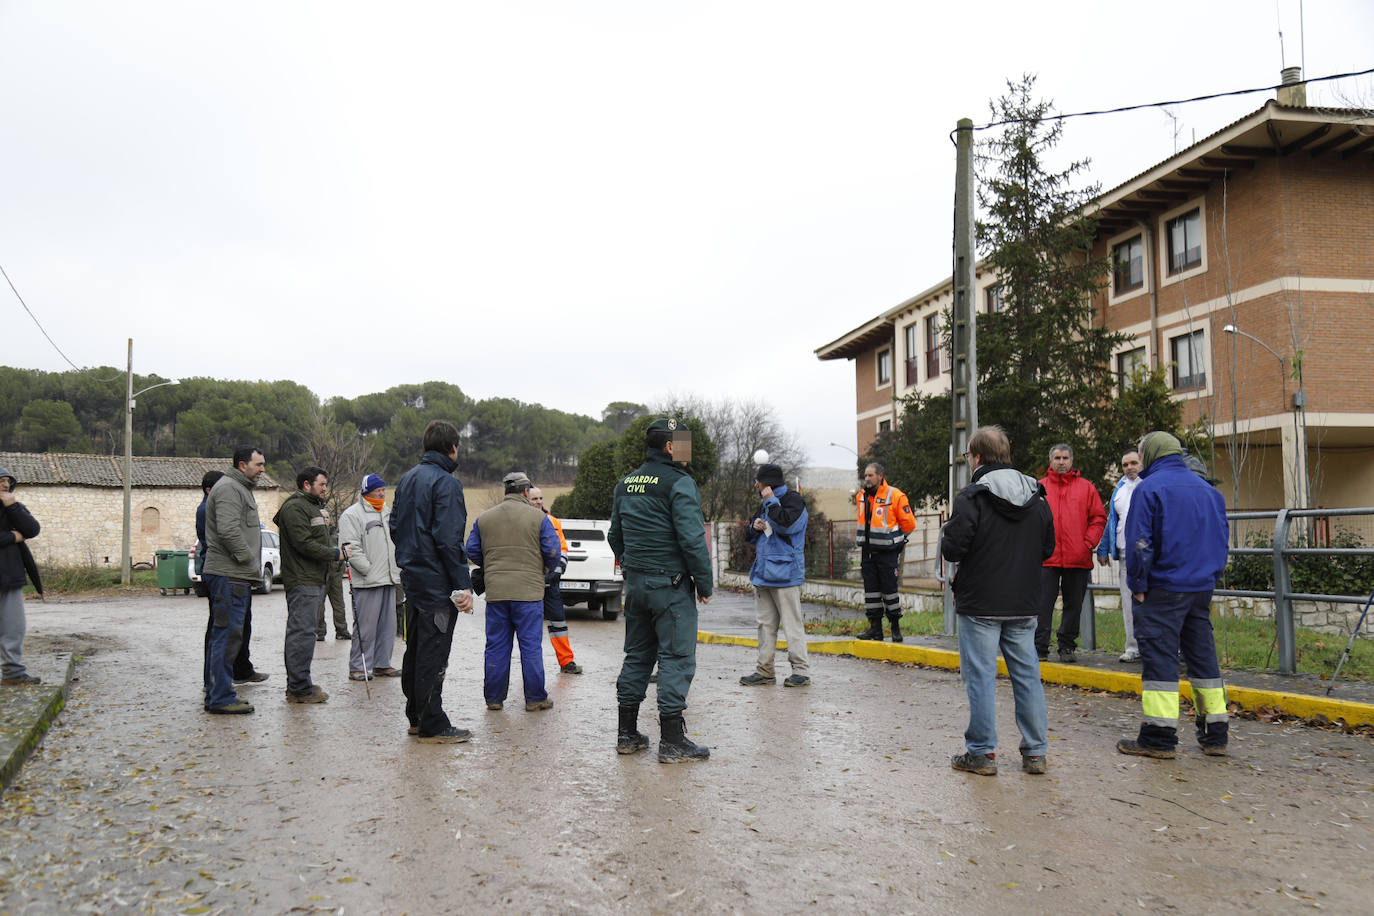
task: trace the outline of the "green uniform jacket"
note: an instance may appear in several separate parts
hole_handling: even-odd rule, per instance
[[[329,575],[329,566],[339,555],[330,535],[328,514],[322,500],[308,495],[298,489],[282,505],[273,519],[279,530],[282,561],[282,579],[284,587],[303,586],[325,586]]]
[[[609,537],[610,545],[622,567],[645,574],[673,576],[683,572],[690,576],[697,594],[707,598],[713,593],[713,579],[698,488],[691,477],[664,452],[650,449],[644,464],[616,484]]]
[[[257,583],[261,576],[261,533],[257,504],[253,494],[254,482],[236,468],[231,468],[212,488],[206,502],[206,552],[203,570],[205,574],[219,575],[232,579]]]

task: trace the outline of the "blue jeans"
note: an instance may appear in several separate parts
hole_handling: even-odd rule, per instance
[[[518,638],[525,702],[539,702],[549,697],[545,687],[542,648],[543,600],[532,601],[487,601],[485,613],[486,642],[484,664],[484,695],[487,702],[504,702],[509,690],[512,643]]]
[[[251,584],[208,573],[202,577],[210,594],[211,610],[211,626],[206,642],[204,670],[206,710],[221,707],[238,700],[233,685],[233,663],[242,643],[245,618],[251,603]]]
[[[993,753],[997,746],[995,711],[997,658],[1000,648],[1013,688],[1016,721],[1022,737],[1020,750],[1023,755],[1044,756],[1047,749],[1047,713],[1035,644],[1036,619],[996,620],[960,615],[959,622],[960,669],[970,703],[970,721],[964,737],[968,751],[979,756]]]

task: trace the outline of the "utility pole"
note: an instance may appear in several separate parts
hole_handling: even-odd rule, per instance
[[[121,562],[121,584],[126,586],[131,584],[131,482],[132,460],[132,425],[133,379],[132,360],[133,342],[131,337],[128,341],[128,357],[126,383],[125,418],[124,444],[125,448],[123,499],[123,520]]]
[[[973,122],[969,119],[960,119],[957,128],[957,150],[953,252],[952,289],[953,295],[951,336],[952,406],[950,459],[951,467],[949,502],[951,508],[955,494],[970,482],[971,470],[965,456],[969,439],[977,424],[977,391],[974,215]],[[945,634],[957,633],[957,617],[954,610],[952,590],[946,585],[944,592]]]

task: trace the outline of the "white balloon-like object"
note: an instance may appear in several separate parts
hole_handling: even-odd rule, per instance
[[[760,465],[768,463],[770,456],[768,452],[764,449],[758,449],[753,455],[754,463]]]

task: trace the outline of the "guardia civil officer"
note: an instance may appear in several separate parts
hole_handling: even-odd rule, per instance
[[[658,665],[657,693],[661,730],[658,758],[662,764],[709,758],[709,750],[686,739],[683,712],[696,665],[697,602],[708,603],[714,589],[698,488],[683,466],[691,459],[691,432],[680,419],[660,417],[649,425],[646,436],[647,455],[644,464],[616,484],[608,539],[626,578],[625,625],[625,659],[617,683],[619,710],[617,753],[630,754],[649,746],[649,737],[637,731],[637,717],[656,660]]]

